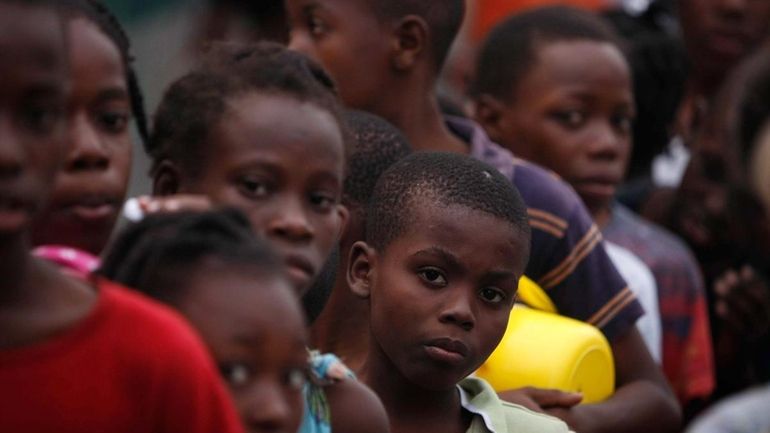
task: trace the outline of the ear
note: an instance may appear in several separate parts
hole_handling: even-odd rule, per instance
[[[492,140],[498,143],[503,135],[504,109],[504,105],[502,101],[488,94],[483,94],[473,100],[473,117],[483,128]]]
[[[376,251],[363,241],[359,241],[353,244],[349,253],[347,275],[348,285],[353,293],[359,297],[365,299],[370,297],[373,284],[376,278]]]
[[[159,165],[153,177],[153,195],[158,196],[169,196],[179,193],[181,188],[181,172],[176,164],[168,160],[163,160]]]
[[[402,18],[396,23],[394,33],[394,45],[393,55],[391,59],[391,64],[396,71],[405,72],[413,69],[426,54],[429,50],[427,45],[428,43],[429,31],[427,23],[421,17],[413,15],[409,15]]]

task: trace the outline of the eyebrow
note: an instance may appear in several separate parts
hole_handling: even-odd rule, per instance
[[[129,99],[129,93],[125,89],[118,87],[112,87],[100,92],[98,98],[99,102],[104,102],[119,99]]]
[[[434,257],[438,256],[442,260],[450,266],[463,270],[466,268],[455,255],[448,251],[442,248],[435,246],[432,247],[428,248],[418,251],[411,255],[411,257],[419,258],[424,256],[427,257]]]

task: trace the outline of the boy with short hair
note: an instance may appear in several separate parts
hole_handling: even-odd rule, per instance
[[[394,433],[413,432],[567,432],[564,422],[499,400],[492,388],[483,379],[464,379],[482,364],[502,338],[529,255],[530,232],[525,208],[518,193],[508,180],[493,168],[466,156],[450,153],[424,152],[411,155],[393,165],[379,180],[367,212],[366,241],[356,242],[351,250],[347,279],[354,293],[369,302],[371,311],[370,330],[372,340],[361,376],[379,395],[385,405]],[[484,231],[475,230],[480,224]]]
[[[417,0],[287,0],[286,5],[292,27],[291,46],[318,59],[339,83],[341,96],[348,105],[380,114],[403,131],[416,150],[438,150],[469,154],[497,168],[517,187],[527,205],[532,229],[532,255],[525,274],[545,288],[561,313],[598,326],[609,339],[616,359],[618,392],[606,404],[574,407],[580,400],[579,396],[556,392],[518,392],[518,400],[542,411],[549,410],[568,420],[577,431],[615,430],[628,424],[627,413],[633,413],[643,420],[656,422],[661,432],[676,429],[680,416],[676,402],[633,325],[643,312],[635,298],[615,269],[601,245],[601,235],[574,191],[545,170],[519,160],[492,142],[475,122],[441,117],[435,97],[435,84],[448,49],[463,20],[464,0],[421,1]],[[363,333],[360,344],[367,344]]]
[[[631,125],[634,114],[633,94],[630,71],[616,36],[606,24],[590,13],[562,6],[554,6],[532,10],[504,21],[490,35],[480,53],[476,80],[473,87],[477,119],[497,142],[521,155],[554,171],[573,186],[589,209],[608,241],[627,249],[640,258],[651,270],[656,282],[663,329],[663,370],[683,405],[708,398],[714,387],[714,372],[705,294],[698,264],[681,239],[655,225],[641,219],[614,201],[615,191],[624,177],[631,149]]]
[[[344,277],[348,263],[348,252],[354,243],[365,239],[365,214],[378,179],[390,166],[411,153],[411,146],[401,132],[393,125],[376,115],[356,110],[348,110],[344,115],[344,119],[351,133],[353,140],[349,154],[342,198],[342,203],[349,209],[349,218],[340,238],[340,251],[344,252],[339,258],[334,274],[339,276],[327,282],[321,279],[320,284],[328,284],[331,294],[325,307],[316,305],[314,309],[324,309],[311,328],[314,346],[325,352],[334,353],[346,360],[346,365],[355,371],[359,370],[366,355],[366,348],[356,342],[361,330],[368,330],[368,306],[366,302],[354,296],[349,289]]]

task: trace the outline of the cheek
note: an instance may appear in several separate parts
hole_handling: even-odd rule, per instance
[[[505,309],[485,315],[485,325],[479,328],[480,333],[479,334],[482,340],[480,346],[480,351],[482,355],[488,356],[497,346],[501,340],[506,330],[510,314],[510,309]]]

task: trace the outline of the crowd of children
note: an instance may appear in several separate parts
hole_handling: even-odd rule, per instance
[[[475,0],[273,0],[259,5],[217,0],[202,33],[195,37],[229,39],[227,20],[247,12],[251,29],[241,40],[212,41],[201,51],[200,63],[168,87],[150,121],[128,37],[119,21],[101,0],[0,0],[0,432],[770,432],[770,47],[760,45],[770,31],[770,7],[753,1],[681,0],[682,61],[690,63],[685,83],[666,76],[660,86],[682,86],[664,109],[671,116],[649,116],[649,100],[637,95],[646,73],[662,68],[647,63],[651,46],[624,39],[596,12],[563,5],[505,12],[492,29],[474,28],[461,54],[449,52],[465,21],[489,6]],[[519,389],[496,389],[474,374],[504,338],[521,280],[533,280],[556,313],[595,327],[608,341],[615,390],[604,401],[583,403],[580,389],[553,389],[538,383]],[[652,164],[633,161],[637,114],[669,134],[670,150]],[[151,161],[152,196],[127,199],[135,138]],[[445,63],[473,64],[461,85],[441,81]],[[634,187],[625,184],[629,165],[634,167]]]

